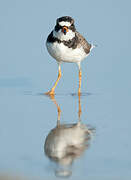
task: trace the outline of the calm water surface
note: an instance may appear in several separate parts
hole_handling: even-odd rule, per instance
[[[119,122],[112,117],[112,93],[101,93],[97,94],[89,93],[83,93],[80,99],[77,94],[69,93],[59,93],[52,99],[44,95],[40,92],[23,91],[19,88],[8,88],[10,89],[3,88],[1,91],[1,115],[3,118],[1,119],[0,134],[1,147],[0,152],[0,172],[3,173],[20,174],[28,177],[32,177],[53,179],[63,176],[70,177],[70,179],[80,179],[82,176],[84,180],[88,178],[92,179],[109,178],[111,179],[130,176],[130,167],[129,169],[130,160],[127,154],[128,150],[130,147],[128,141],[126,141],[127,131],[124,127],[126,122]]]
[[[41,0],[35,1],[30,0],[26,1],[7,0],[0,2],[0,105],[0,180],[3,179],[1,175],[17,176],[36,179],[63,179],[64,176],[72,180],[82,179],[99,180],[131,180],[131,145],[130,141],[131,133],[130,129],[131,125],[130,105],[131,99],[131,85],[130,81],[131,73],[130,69],[131,65],[131,55],[130,51],[131,33],[131,25],[130,21],[131,13],[131,1],[113,0],[108,1],[102,0],[97,1],[77,0],[67,1],[63,3],[59,0],[50,2]],[[78,86],[78,70],[76,65],[72,64],[62,64],[62,77],[56,89],[56,93],[55,100],[43,95],[51,86],[56,79],[58,70],[57,63],[49,55],[46,49],[45,44],[47,36],[53,29],[57,18],[64,15],[70,15],[75,19],[76,29],[90,42],[98,45],[82,64],[82,95],[80,99],[76,94]]]

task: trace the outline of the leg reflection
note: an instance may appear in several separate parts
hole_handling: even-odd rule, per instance
[[[90,128],[86,125],[82,124],[81,119],[81,112],[82,114],[81,105],[81,100],[79,95],[78,98],[78,108],[79,106],[78,115],[78,119],[77,123],[71,124],[64,124],[60,123],[60,119],[61,111],[60,106],[58,105],[54,96],[50,96],[50,98],[54,103],[57,108],[58,114],[56,127],[51,130],[47,136],[45,141],[44,148],[45,153],[50,160],[54,162],[55,162],[56,166],[55,171],[55,175],[61,177],[67,177],[71,175],[72,173],[71,167],[73,163],[74,160],[81,156],[84,152],[89,146],[92,133],[92,129]]]

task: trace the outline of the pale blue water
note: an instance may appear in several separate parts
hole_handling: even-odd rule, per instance
[[[100,179],[131,179],[131,156],[130,158],[131,146],[130,139],[131,133],[130,128],[131,124],[130,117],[130,94],[131,86],[130,79],[131,75],[130,70],[131,63],[130,46],[131,37],[130,32],[131,28],[130,19],[131,15],[130,8],[131,4],[129,0],[123,1],[106,1],[102,0],[98,1],[53,1],[49,2],[40,0],[36,1],[24,1],[7,0],[5,1],[0,1],[0,47],[1,51],[0,56],[0,173],[19,175],[43,179],[55,179],[54,166],[46,156],[44,152],[44,145],[46,137],[52,128],[55,128],[57,120],[57,109],[54,103],[47,97],[42,94],[48,90],[57,77],[57,64],[48,54],[45,45],[46,38],[54,26],[56,18],[65,15],[73,16],[76,22],[76,29],[80,32],[87,38],[89,42],[93,42],[99,46],[93,50],[91,54],[82,64],[82,89],[83,95],[81,98],[81,103],[82,113],[81,118],[83,125],[87,124],[96,129],[94,134],[90,141],[90,146],[79,158],[74,160],[72,164],[72,175],[69,179],[89,179],[93,180]],[[69,124],[78,122],[78,97],[71,94],[77,92],[78,82],[78,70],[76,64],[62,64],[62,77],[56,89],[56,101],[61,109],[61,122]]]

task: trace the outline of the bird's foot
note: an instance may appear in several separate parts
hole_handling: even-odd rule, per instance
[[[49,91],[43,94],[45,94],[45,95],[54,97],[55,93],[54,90],[51,90]]]

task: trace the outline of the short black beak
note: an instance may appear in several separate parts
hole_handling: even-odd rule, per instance
[[[64,34],[65,36],[68,31],[68,28],[64,26],[62,29],[62,31]]]
[[[65,36],[66,34],[66,28],[63,33],[64,33]]]

